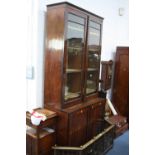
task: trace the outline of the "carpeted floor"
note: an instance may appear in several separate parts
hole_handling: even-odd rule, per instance
[[[106,155],[129,155],[129,131],[126,131],[126,132],[114,140],[113,148],[108,152],[107,153]]]

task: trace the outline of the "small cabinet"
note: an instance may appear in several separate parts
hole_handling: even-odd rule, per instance
[[[36,129],[30,128],[28,128],[26,134],[26,151],[27,155],[52,155],[53,153],[52,148],[51,150],[51,146],[55,145],[56,141],[55,142],[56,137],[55,133],[51,132],[50,130],[44,129],[41,130],[38,136],[40,137],[38,139],[37,134],[35,130]]]
[[[112,74],[112,69],[113,61],[111,60],[107,61],[102,61],[101,63],[102,67],[101,74],[101,89],[106,90],[110,89],[111,88]]]
[[[55,145],[56,143],[56,127],[57,115],[55,112],[42,108],[37,108],[39,109],[34,109],[34,111],[38,112],[45,115],[46,116],[46,120],[41,122],[38,126],[32,124],[31,121],[31,115],[28,111],[26,114],[26,122],[27,126],[26,133],[26,154],[29,155],[53,155],[53,150],[52,152],[51,146]]]
[[[66,2],[47,6],[46,27],[46,33],[45,66],[45,76],[44,87],[45,85],[44,94],[44,103],[47,105],[51,105],[56,108],[62,109],[85,101],[90,98],[98,96],[98,87],[100,66],[101,48],[101,38],[102,26],[103,18],[96,15],[78,7]]]

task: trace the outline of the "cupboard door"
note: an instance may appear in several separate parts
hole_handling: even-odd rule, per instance
[[[70,115],[69,128],[69,146],[78,146],[83,145],[86,141],[86,131],[87,127],[86,129],[87,123],[87,109],[82,109],[77,111],[76,111]]]
[[[104,108],[105,104],[100,102],[101,103],[97,103],[91,106],[90,105],[88,116],[88,125],[87,136],[88,140],[89,140],[101,132],[103,128],[103,121],[102,121],[104,118]]]
[[[97,92],[98,88],[99,71],[100,65],[101,45],[100,47],[101,41],[100,42],[101,34],[101,24],[95,23],[94,21],[90,21],[89,23],[88,36],[88,47],[87,45],[88,51],[87,49],[87,54],[86,59],[87,57],[86,64],[87,68],[86,85],[86,93],[87,95],[92,93]]]
[[[129,120],[129,47],[117,47],[115,61],[115,66],[114,79],[113,86],[112,101],[120,114],[128,118],[128,122]]]
[[[67,27],[66,40],[65,45],[66,43],[65,50],[65,66],[66,70],[65,75],[65,86],[64,90],[65,94],[64,96],[65,101],[66,101],[77,98],[81,98],[82,97],[82,93],[83,75],[83,68],[84,50],[85,31],[85,29],[86,19],[82,17],[75,15],[71,13],[68,13],[67,23]]]

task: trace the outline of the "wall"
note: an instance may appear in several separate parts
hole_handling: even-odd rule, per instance
[[[28,0],[29,5],[28,24],[28,37],[27,35],[28,42],[27,63],[26,61],[27,73],[27,77],[26,81],[27,83],[27,92],[26,90],[27,99],[26,110],[29,110],[38,107],[42,107],[43,103],[43,72],[44,44],[44,26],[46,6],[45,1],[32,0]],[[32,75],[30,73],[34,74],[32,76],[28,76],[28,75]]]
[[[100,16],[104,17],[103,30],[102,47],[102,51],[101,60],[106,60],[113,59],[115,54],[116,48],[118,46],[128,46],[129,42],[129,27],[128,29],[129,23],[128,4],[128,0],[68,0],[68,2],[70,2],[94,13]],[[31,0],[30,4],[32,8],[32,10],[30,10],[30,14],[34,16],[30,16],[30,25],[29,23],[31,37],[29,38],[31,41],[30,46],[29,44],[30,49],[29,51],[27,65],[29,66],[33,66],[34,68],[34,78],[30,79],[27,79],[27,109],[38,107],[41,107],[43,104],[43,55],[44,49],[43,51],[44,43],[44,20],[46,8],[45,9],[45,4],[50,4],[58,2],[62,2],[62,0],[49,0],[43,1]],[[123,8],[124,10],[124,14],[123,16],[119,16],[119,8]],[[108,91],[109,98],[111,94],[111,90]]]

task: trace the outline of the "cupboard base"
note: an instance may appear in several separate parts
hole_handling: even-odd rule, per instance
[[[106,152],[112,148],[113,144],[115,130],[115,126],[113,125],[111,125],[106,122],[108,127],[96,136],[83,145],[78,147],[60,146],[55,146],[53,147],[54,151],[54,155],[102,155],[106,153]]]

